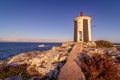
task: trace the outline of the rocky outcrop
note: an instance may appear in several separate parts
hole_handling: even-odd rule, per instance
[[[84,73],[82,72],[81,67],[78,63],[78,60],[80,64],[80,60],[77,59],[77,57],[80,57],[84,59],[87,59],[91,57],[95,54],[101,54],[99,55],[105,54],[110,55],[110,57],[114,58],[115,62],[119,63],[117,62],[119,61],[120,63],[120,57],[118,57],[120,55],[120,51],[119,51],[115,48],[114,47],[110,48],[98,48],[96,47],[96,43],[94,42],[83,42],[85,43],[81,43],[82,45],[83,46],[79,45],[80,43],[76,43],[71,52],[69,56],[68,55],[68,59],[65,65],[64,65],[60,71],[60,73],[58,79],[59,80],[86,80]],[[116,59],[118,58],[118,60]]]
[[[26,68],[27,76],[28,77],[25,77],[26,75],[23,75],[19,74],[6,78],[6,80],[10,80],[14,78],[14,79],[20,78],[17,80],[22,80],[23,77],[24,79],[25,80],[36,80],[34,79],[43,80],[77,80],[85,80],[85,77],[79,66],[76,61],[77,60],[77,56],[81,53],[85,53],[89,56],[91,57],[94,53],[101,54],[106,54],[111,55],[112,59],[113,57],[117,63],[120,63],[120,51],[115,48],[97,48],[95,42],[86,42],[81,43],[65,42],[64,44],[63,42],[61,46],[56,46],[51,49],[52,50],[44,51],[36,51],[24,53],[19,54],[4,62],[5,61],[0,61],[0,66],[4,65],[3,64],[9,67],[10,66],[17,66],[25,64],[27,64]],[[80,55],[83,56],[85,55]],[[74,44],[74,48],[73,46]],[[59,75],[59,79],[58,77]]]
[[[39,78],[42,79],[57,79],[59,72],[60,68],[63,66],[67,59],[67,57],[69,54],[74,44],[74,43],[69,42],[69,44],[67,41],[66,43],[62,43],[62,44],[63,45],[54,47],[50,50],[46,51],[36,51],[24,53],[17,55],[11,58],[7,63],[7,65],[14,65],[12,66],[17,65],[25,64],[29,65],[27,67],[27,72],[30,74],[28,75],[34,76],[31,79],[36,76],[33,75],[39,75]]]
[[[94,46],[95,47],[84,47],[84,44],[83,47],[82,53],[85,53],[90,56],[93,56],[94,53],[101,54],[106,54],[113,58],[115,61],[115,62],[120,63],[120,50],[119,49],[115,47],[107,48],[103,47],[105,48],[98,48]]]
[[[83,47],[85,48],[89,48],[87,47],[92,48],[96,48],[96,43],[93,41],[89,41],[91,42],[83,42]]]
[[[82,52],[84,53],[88,53],[90,55],[94,54],[92,53],[104,54],[105,54],[105,53],[109,55],[116,56],[119,54],[120,54],[120,51],[113,47],[114,48],[91,48],[87,47],[89,48],[84,48]]]

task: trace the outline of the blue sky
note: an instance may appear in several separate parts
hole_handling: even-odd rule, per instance
[[[83,11],[85,15],[91,16],[94,20],[96,24],[97,25],[92,26],[92,36],[93,40],[101,40],[99,39],[105,40],[109,40],[113,42],[120,42],[120,36],[119,38],[120,32],[120,0],[0,0],[0,38],[12,38],[31,39],[44,39],[49,40],[68,41],[72,41],[73,39],[73,31],[74,26],[73,19],[78,16],[79,16],[80,11]]]

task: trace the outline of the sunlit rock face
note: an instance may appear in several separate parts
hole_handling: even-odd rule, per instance
[[[27,64],[28,66],[27,65],[27,70],[28,74],[34,77],[34,75],[39,75],[39,77],[43,79],[43,78],[46,79],[46,78],[53,79],[57,79],[59,72],[60,68],[63,66],[67,59],[67,57],[69,54],[74,44],[75,43],[70,42],[66,42],[64,43],[60,46],[53,47],[51,50],[45,51],[36,51],[24,53],[17,55],[11,58],[7,63],[7,65],[14,65]]]
[[[96,47],[96,43],[92,41],[88,42],[83,42],[83,47],[86,48],[90,47],[91,48],[95,48]]]

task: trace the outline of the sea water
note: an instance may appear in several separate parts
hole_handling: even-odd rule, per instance
[[[37,51],[42,51],[49,50],[54,46],[59,46],[62,44],[60,43],[45,43],[35,42],[37,43],[33,42],[34,43],[30,42],[0,42],[0,60],[5,60],[16,55],[24,52]],[[41,47],[40,46],[40,45],[45,45]]]

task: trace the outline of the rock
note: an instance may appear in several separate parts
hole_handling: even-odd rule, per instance
[[[0,65],[1,67],[4,63],[4,61],[0,61]]]
[[[52,63],[58,63],[59,61],[59,59],[60,55],[58,55],[54,57],[52,61]]]
[[[11,65],[15,66],[13,65],[27,64],[28,66],[27,65],[27,70],[29,74],[30,75],[34,77],[34,75],[40,75],[39,77],[42,79],[47,78],[52,79],[54,76],[54,80],[55,78],[56,80],[59,73],[60,68],[64,65],[64,63],[67,59],[68,54],[69,56],[70,51],[74,44],[73,43],[65,42],[67,43],[63,43],[62,46],[58,46],[54,47],[50,50],[46,51],[36,51],[24,53],[17,55],[11,58],[7,63],[7,65]],[[33,79],[32,77],[31,79]]]
[[[50,71],[54,71],[55,68],[56,66],[53,65],[53,63],[56,64],[59,62],[59,55],[58,54],[55,54],[53,52],[49,52],[49,53],[51,56],[49,57],[48,53],[45,54],[44,57],[41,57],[40,56],[38,58],[35,58],[30,60],[31,65],[30,66],[36,65],[36,68],[34,69],[39,72],[39,74],[41,74],[42,76],[46,76],[46,74],[48,74],[48,73],[51,74]],[[26,69],[29,70],[29,69]],[[54,55],[53,54],[54,54]],[[39,58],[40,57],[40,58]]]
[[[118,56],[120,54],[118,53],[114,53],[116,52],[110,54],[113,56]]]
[[[120,59],[120,55],[119,53],[116,57]]]
[[[14,76],[4,79],[5,80],[22,80],[22,77],[18,75],[19,76]]]
[[[7,66],[17,66],[18,64],[14,62],[12,62],[6,65]]]
[[[33,77],[28,80],[43,80],[41,77],[37,76],[33,76]]]
[[[67,59],[67,56],[62,56],[64,57],[60,57],[59,62],[61,62]]]
[[[113,56],[111,57],[114,59],[117,57]]]
[[[83,47],[86,48],[96,48],[96,43],[92,41],[88,42],[83,42]]]
[[[90,47],[96,47],[96,43],[94,42],[87,42],[87,46]]]
[[[63,45],[60,47],[67,47],[75,44],[72,42],[65,42],[61,44]]]
[[[60,51],[61,49],[61,47],[52,47],[52,50],[55,51]]]
[[[29,60],[36,57],[36,56],[41,55],[47,52],[48,51],[42,51],[44,52],[38,51],[34,51],[32,52],[28,52],[19,54],[11,58],[7,63],[8,64],[12,63],[21,64],[29,64]]]

